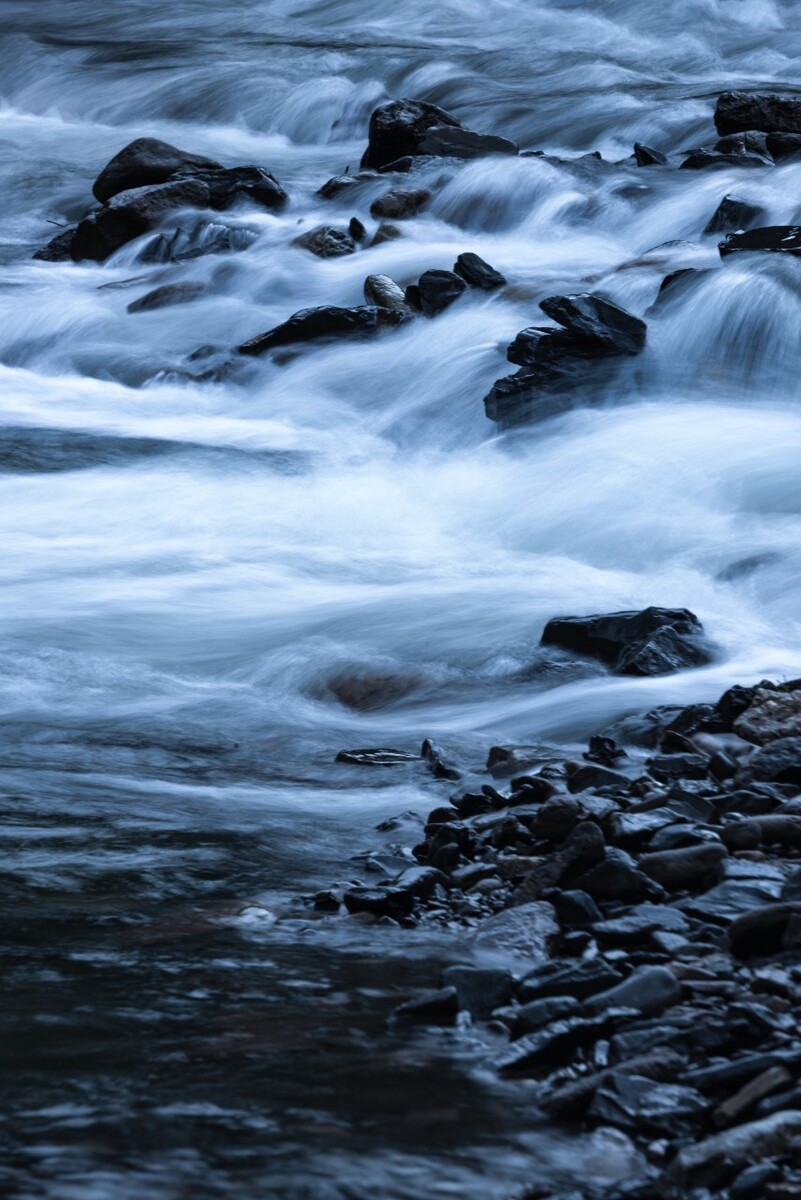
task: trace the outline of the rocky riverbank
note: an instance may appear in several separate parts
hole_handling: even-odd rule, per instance
[[[497,745],[488,756],[485,779],[461,780],[460,764],[427,741],[421,759],[450,792],[448,800],[429,813],[415,847],[394,849],[409,858],[409,867],[379,886],[351,880],[308,899],[317,912],[408,927],[432,923],[464,931],[464,962],[445,969],[439,990],[414,993],[393,1013],[392,1022],[431,1027],[475,1023],[491,1034],[486,1065],[504,1079],[527,1081],[534,1116],[576,1128],[612,1127],[643,1152],[643,1175],[604,1191],[576,1190],[571,1199],[648,1200],[652,1197],[780,1200],[801,1194],[801,680],[733,687],[715,701],[634,714],[592,737],[580,760],[547,745]],[[343,752],[339,761],[385,771],[412,757],[388,747]],[[525,1200],[558,1200],[553,1193],[534,1188]]]

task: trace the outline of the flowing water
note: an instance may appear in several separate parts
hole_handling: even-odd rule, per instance
[[[637,1166],[624,1142],[557,1136],[537,1119],[524,1087],[500,1085],[484,1070],[488,1044],[468,1027],[443,1035],[401,1033],[385,1022],[397,1000],[466,952],[461,938],[309,917],[292,900],[338,878],[369,878],[361,852],[398,855],[419,836],[411,817],[380,833],[383,819],[441,803],[450,788],[415,766],[380,772],[334,764],[340,748],[388,744],[414,750],[429,735],[477,767],[494,741],[545,738],[572,746],[622,714],[661,703],[713,699],[730,683],[801,674],[798,595],[801,572],[801,266],[780,256],[736,256],[650,314],[648,350],[600,403],[503,436],[483,416],[482,395],[508,369],[503,348],[552,292],[595,289],[645,315],[666,272],[683,266],[719,267],[715,239],[699,234],[725,192],[763,204],[769,224],[801,220],[801,166],[651,174],[624,163],[635,139],[672,151],[713,141],[713,98],[726,87],[792,87],[799,77],[801,32],[791,0],[687,0],[659,7],[634,0],[444,0],[435,6],[416,0],[117,0],[0,0],[0,473],[3,603],[0,662],[3,846],[2,1195],[75,1200],[265,1196],[286,1198],[504,1197],[526,1182],[626,1177]],[[292,201],[281,216],[245,209],[217,218],[239,249],[171,264],[144,262],[140,240],[101,266],[32,262],[32,251],[85,211],[95,173],[126,141],[148,134],[230,163],[260,162],[284,181]],[[300,230],[361,215],[385,185],[368,184],[329,204],[314,195],[325,178],[359,162],[372,107],[402,94],[438,102],[470,125],[567,159],[599,149],[607,161],[564,166],[538,157],[429,165],[418,178],[435,193],[430,210],[404,225],[404,238],[346,258],[322,262],[290,244]],[[250,359],[229,375],[199,383],[198,347],[215,363],[227,349],[314,303],[359,304],[365,274],[383,271],[406,283],[466,250],[478,251],[517,287],[506,297],[471,295],[444,314],[373,342],[313,348],[284,363]],[[721,648],[712,667],[655,680],[539,675],[529,669],[544,621],[554,615],[650,605],[689,606]],[[205,283],[204,297],[190,305],[130,315],[126,305],[161,282]]]

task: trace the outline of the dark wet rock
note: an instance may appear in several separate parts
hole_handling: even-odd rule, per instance
[[[191,261],[197,258],[215,254],[240,252],[248,248],[259,236],[258,231],[251,228],[231,225],[201,219],[182,224],[172,230],[158,234],[147,242],[138,256],[141,263],[162,263]]]
[[[549,798],[538,808],[530,827],[535,836],[560,842],[567,838],[581,819],[582,811],[579,802],[572,797],[563,795],[556,795]]]
[[[653,607],[639,612],[624,612],[595,616],[554,618],[545,626],[540,645],[554,646],[585,656],[599,659],[620,674],[644,675],[663,674],[710,662],[711,655],[703,637],[703,629],[697,617],[687,609],[665,609]]]
[[[605,849],[604,838],[599,828],[591,822],[583,822],[577,825],[566,841],[538,864],[516,889],[514,895],[515,902],[520,903],[527,900],[537,900],[545,889],[558,886],[568,872],[577,873],[602,861]]]
[[[730,234],[719,246],[720,256],[725,257],[736,252],[762,252],[785,253],[795,256],[801,254],[801,226],[767,226]]]
[[[558,942],[560,931],[553,908],[548,902],[538,901],[503,911],[483,922],[475,935],[475,946],[481,950],[528,959],[543,959],[548,957]]]
[[[454,273],[461,277],[469,286],[480,290],[491,291],[503,286],[507,283],[506,278],[478,255],[472,252],[464,252],[458,256],[453,268]]]
[[[631,856],[621,849],[611,847],[606,850],[604,860],[581,875],[572,877],[571,882],[577,888],[585,891],[597,901],[616,900],[633,902],[646,899],[660,899],[664,894],[663,889],[637,868]]]
[[[609,989],[622,982],[622,975],[601,957],[578,962],[564,961],[544,964],[525,977],[519,987],[519,998],[524,1002],[568,994],[578,1000],[584,1000],[588,997]]]
[[[773,165],[772,159],[766,155],[750,152],[731,152],[727,153],[709,149],[700,149],[691,153],[681,164],[681,169],[694,170],[703,170],[734,167],[761,168]]]
[[[613,1072],[608,1069],[582,1076],[547,1093],[540,1101],[541,1107],[547,1112],[564,1117],[580,1118],[584,1115],[597,1090],[609,1080]],[[614,1073],[635,1076],[644,1077],[650,1081],[669,1082],[680,1076],[686,1064],[686,1057],[666,1048],[660,1048],[652,1052],[643,1054],[615,1064]],[[646,1200],[653,1200],[653,1195],[649,1193]]]
[[[602,1085],[597,1091],[588,1112],[590,1118],[622,1129],[654,1136],[680,1137],[703,1127],[709,1107],[708,1101],[696,1090],[678,1084],[656,1083],[649,1078],[612,1071],[606,1076]]]
[[[43,247],[37,250],[33,255],[33,259],[40,261],[57,262],[73,261],[72,245],[77,226],[70,226],[57,234]]]
[[[361,220],[354,216],[349,222],[348,227],[348,232],[355,242],[361,244],[366,241],[367,233],[366,227]]]
[[[490,748],[487,761],[487,769],[494,777],[520,776],[531,767],[544,765],[556,761],[560,758],[560,751],[554,747],[543,745],[517,745],[513,746],[494,746]],[[540,783],[539,777],[525,776],[528,783],[535,779]]]
[[[493,135],[483,134],[449,125],[431,127],[425,131],[419,143],[418,153],[424,155],[470,159],[495,154],[516,155],[520,152],[517,144],[505,138]]]
[[[729,1189],[730,1200],[763,1200],[765,1186],[780,1179],[782,1172],[780,1166],[774,1162],[754,1164],[743,1169],[732,1182]]]
[[[649,312],[657,310],[685,292],[690,285],[709,274],[709,269],[687,267],[671,272],[663,278],[656,299]]]
[[[714,150],[722,153],[740,155],[751,153],[755,153],[765,157],[771,157],[767,142],[768,135],[764,131],[746,130],[719,138],[713,146]]]
[[[354,174],[346,174],[333,177],[325,182],[317,191],[317,196],[324,199],[333,199],[359,184],[366,183],[379,178],[378,173],[374,171],[361,171]]]
[[[273,348],[322,339],[359,338],[374,336],[382,330],[401,324],[406,317],[400,311],[367,306],[348,308],[322,306],[316,308],[301,310],[277,327],[246,342],[238,347],[239,353],[252,356],[261,354]]]
[[[729,938],[732,951],[736,956],[743,958],[762,957],[781,952],[785,947],[785,940],[788,933],[801,918],[801,902],[787,902],[778,904],[768,904],[738,916],[729,927]]]
[[[406,156],[417,156],[425,153],[420,146],[429,130],[442,127],[462,129],[461,121],[435,105],[411,99],[391,100],[380,106],[372,113],[369,125],[368,146],[361,160],[361,168],[380,168]]]
[[[185,207],[207,207],[210,199],[208,187],[196,180],[184,180],[119,192],[113,197],[107,206],[93,213],[78,224],[72,243],[72,255],[77,262],[86,259],[102,262],[128,242],[150,231],[169,215]]]
[[[419,757],[416,753],[386,748],[340,751],[335,758],[337,762],[363,766],[393,766],[412,762],[419,763]]]
[[[797,1061],[799,1055],[789,1055],[778,1052],[747,1053],[729,1061],[724,1061],[693,1069],[687,1073],[686,1080],[690,1085],[710,1095],[724,1093],[731,1094],[764,1072],[778,1066]]]
[[[580,1004],[573,996],[563,995],[538,999],[524,1005],[514,1011],[513,1020],[515,1037],[524,1036],[556,1021],[580,1015]]]
[[[801,687],[790,690],[761,688],[756,690],[749,706],[733,723],[734,731],[745,740],[760,745],[782,738],[801,736]]]
[[[779,162],[796,156],[801,153],[801,132],[789,133],[776,132],[767,134],[766,141],[766,148],[775,161]]]
[[[456,965],[444,969],[442,976],[443,987],[452,987],[456,990],[460,1010],[469,1011],[475,1018],[482,1019],[489,1017],[494,1010],[508,1003],[511,998],[513,989],[513,978],[508,970]]]
[[[643,904],[625,914],[596,922],[593,926],[593,935],[602,945],[615,946],[632,946],[640,944],[649,939],[650,935],[657,931],[671,932],[681,934],[687,933],[690,927],[688,920],[681,911],[663,905]]]
[[[631,1008],[645,1016],[656,1016],[681,1000],[682,990],[675,976],[667,967],[653,966],[635,972],[625,980],[607,991],[595,995],[584,1002],[583,1013],[590,1015],[598,1014],[610,1008]]]
[[[639,861],[639,868],[668,891],[692,890],[716,882],[720,875],[721,865],[728,853],[725,847],[719,844],[712,843],[643,855]]]
[[[728,1173],[751,1162],[785,1154],[795,1139],[801,1136],[801,1111],[782,1113],[738,1126],[682,1148],[669,1169],[669,1175],[680,1184],[689,1186],[718,1182],[723,1164],[728,1168]]]
[[[430,1025],[442,1025],[446,1026],[454,1024],[459,1011],[458,993],[455,987],[446,987],[414,998],[398,1006],[392,1014],[392,1020],[399,1022]]]
[[[521,330],[507,348],[507,357],[509,361],[527,369],[538,369],[546,367],[559,368],[563,373],[567,371],[566,360],[579,360],[587,371],[594,361],[605,356],[606,352],[602,344],[595,340],[580,337],[565,330],[552,327],[534,327]]]
[[[758,905],[768,905],[780,899],[781,893],[780,885],[751,880],[725,880],[700,896],[682,902],[681,907],[683,911],[702,920],[723,926],[729,925],[739,917],[751,911]]]
[[[589,749],[582,755],[586,760],[608,768],[613,767],[616,762],[627,757],[627,752],[612,738],[601,735],[593,735],[589,741]]]
[[[355,253],[358,248],[356,241],[344,230],[331,226],[323,225],[309,231],[294,239],[293,244],[307,250],[318,257],[325,259],[339,257]]]
[[[769,1068],[744,1085],[734,1094],[721,1103],[715,1111],[715,1123],[720,1126],[728,1126],[740,1121],[752,1111],[759,1101],[785,1088],[793,1082],[793,1077],[785,1066],[775,1066]]]
[[[755,849],[763,845],[772,845],[801,849],[801,816],[792,814],[783,814],[773,813],[733,823],[724,828],[721,835],[723,842],[733,850],[748,850]]]
[[[571,793],[578,793],[591,789],[608,787],[628,789],[630,781],[628,777],[620,772],[594,764],[581,765],[575,764],[575,769],[568,769],[568,787]]]
[[[381,274],[374,274],[367,277],[364,284],[364,294],[367,304],[378,307],[396,309],[403,312],[407,311],[403,289],[391,277]]]
[[[427,316],[432,317],[438,315],[457,300],[465,291],[467,286],[463,279],[453,272],[442,270],[428,270],[421,275],[418,283],[421,311]]]
[[[734,232],[740,230],[747,230],[756,226],[764,219],[765,211],[762,207],[728,194],[723,198],[704,229],[703,234],[714,234]]]
[[[496,422],[504,428],[525,422],[547,420],[575,407],[576,388],[581,387],[583,399],[588,403],[601,398],[602,391],[618,373],[612,360],[603,359],[590,362],[582,355],[572,353],[557,364],[543,363],[533,368],[525,368],[514,374],[498,379],[484,399],[485,414],[489,420]],[[597,389],[592,394],[587,388]]]
[[[192,179],[203,183],[208,187],[210,195],[210,207],[218,211],[225,211],[243,202],[249,202],[269,211],[280,212],[286,207],[288,196],[281,184],[271,173],[255,164],[212,170],[186,169],[174,173],[173,180]]]
[[[720,95],[715,108],[714,120],[717,131],[722,136],[748,130],[754,130],[766,132],[801,133],[801,98],[770,93],[748,93],[741,91],[729,91]]]
[[[667,155],[653,148],[641,143],[635,143],[633,150],[637,167],[644,167],[652,165],[666,165],[668,161]]]
[[[164,285],[149,292],[127,306],[127,311],[131,313],[144,312],[171,306],[189,303],[199,299],[206,291],[205,285],[198,282],[187,282]]]
[[[373,217],[395,220],[410,218],[416,216],[427,204],[431,198],[431,193],[425,189],[406,189],[396,188],[375,199],[371,205],[370,212]]]
[[[612,1009],[597,1017],[568,1017],[550,1024],[513,1042],[507,1051],[496,1060],[496,1070],[503,1075],[529,1075],[570,1062],[576,1051],[593,1044],[613,1030],[617,1024],[636,1015],[628,1009]]]
[[[449,886],[449,881],[443,873],[430,866],[409,868],[389,885],[375,888],[356,887],[344,892],[343,902],[350,913],[365,912],[379,917],[386,916],[396,919],[407,916],[413,909],[416,901],[428,898],[437,886]]]
[[[744,781],[761,781],[793,785],[801,789],[801,737],[780,737],[764,746],[745,764],[740,773]]]
[[[382,222],[377,229],[370,243],[370,247],[375,247],[389,241],[397,240],[403,236],[402,230],[389,222]]]
[[[599,344],[607,354],[624,354],[635,355],[641,352],[645,344],[647,327],[645,323],[617,305],[597,295],[586,293],[580,294],[550,297],[540,303],[540,307],[548,316],[577,337]]]
[[[223,170],[222,165],[214,160],[187,152],[155,138],[139,138],[129,144],[110,160],[97,177],[93,186],[93,192],[98,201],[104,204],[121,192],[164,183],[179,171],[187,168],[201,170]]]
[[[422,743],[421,756],[427,764],[435,778],[456,781],[462,777],[462,773],[450,759],[446,752],[428,738]]]

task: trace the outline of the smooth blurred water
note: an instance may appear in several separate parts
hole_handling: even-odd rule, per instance
[[[672,151],[713,141],[713,98],[729,86],[792,88],[798,77],[801,35],[790,0],[684,0],[682,4],[380,0],[187,2],[0,0],[0,513],[3,622],[0,637],[0,750],[4,765],[7,1039],[18,1079],[9,1092],[7,1195],[101,1197],[499,1195],[527,1179],[598,1175],[598,1148],[570,1149],[533,1125],[523,1092],[497,1092],[473,1067],[486,1051],[468,1034],[441,1041],[386,1033],[384,1018],[410,981],[436,977],[436,963],[465,953],[458,938],[418,939],[345,921],[273,920],[298,893],[361,873],[353,853],[417,840],[414,823],[380,836],[372,827],[389,814],[433,807],[449,790],[416,768],[376,776],[332,763],[341,747],[418,744],[433,735],[476,768],[493,741],[544,737],[572,745],[623,713],[660,703],[713,699],[730,683],[801,674],[799,595],[801,528],[801,266],[778,256],[720,258],[702,228],[726,192],[764,205],[768,224],[801,220],[801,164],[762,171],[647,172],[626,161],[635,139]],[[146,265],[135,242],[102,266],[32,262],[32,251],[85,211],[96,172],[127,140],[154,135],[229,163],[260,162],[284,181],[292,201],[281,216],[245,209],[212,220],[235,228],[248,249],[170,265]],[[371,108],[398,94],[433,100],[470,125],[567,158],[600,149],[606,161],[564,166],[535,157],[432,165],[415,177],[435,194],[429,211],[405,224],[403,238],[340,260],[320,261],[290,243],[305,228],[367,214],[386,183],[367,184],[328,204],[314,195],[325,178],[359,162]],[[599,290],[649,321],[648,349],[602,403],[502,437],[483,415],[482,395],[507,368],[505,344],[538,316],[537,300],[562,290]],[[431,323],[421,320],[379,341],[308,350],[285,364],[249,360],[223,382],[196,382],[198,346],[214,347],[210,360],[308,305],[361,303],[364,276],[384,271],[405,284],[468,249],[482,254],[516,285],[511,296],[469,296]],[[654,604],[691,607],[722,650],[713,667],[656,680],[534,677],[529,669],[543,624],[550,616]],[[130,316],[126,305],[159,283],[204,282],[208,293],[194,304]],[[650,313],[663,276],[682,266],[714,268]],[[623,1147],[611,1173],[632,1170]]]

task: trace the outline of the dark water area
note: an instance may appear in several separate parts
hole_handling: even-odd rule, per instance
[[[560,1187],[629,1177],[637,1151],[613,1132],[557,1133],[534,1108],[525,1085],[500,1083],[485,1067],[495,1036],[466,1024],[438,1034],[388,1025],[395,1004],[467,954],[465,929],[407,930],[309,912],[298,899],[337,880],[382,878],[410,856],[423,816],[453,790],[418,764],[376,771],[334,762],[343,747],[388,745],[415,752],[431,736],[477,771],[495,742],[548,740],[570,750],[623,714],[663,704],[713,700],[732,684],[799,675],[801,293],[796,260],[719,264],[716,240],[700,233],[728,191],[763,207],[768,225],[801,220],[801,164],[644,176],[628,157],[635,140],[672,152],[711,141],[714,98],[727,87],[793,89],[800,75],[801,29],[792,0],[688,0],[660,7],[627,0],[400,2],[353,0],[125,0],[100,8],[83,0],[0,0],[0,766],[2,934],[0,1194],[19,1200],[121,1200],[274,1196],[286,1200],[415,1200],[424,1195],[501,1200],[534,1181]],[[154,263],[141,237],[101,264],[34,262],[33,251],[86,212],[97,171],[129,140],[155,136],[228,164],[261,163],[282,180],[291,201],[281,214],[245,207],[181,228],[185,251],[226,234],[228,251]],[[717,268],[650,316],[647,350],[598,403],[504,435],[484,417],[482,397],[507,367],[503,350],[547,294],[595,288],[642,316],[671,269]],[[427,163],[419,178],[434,198],[397,241],[325,262],[291,244],[318,223],[368,217],[380,180],[327,203],[315,191],[363,154],[370,111],[391,96],[416,96],[547,156]],[[209,362],[305,306],[361,304],[364,275],[381,271],[407,283],[468,249],[483,255],[519,287],[501,298],[475,293],[439,317],[373,342],[320,346],[287,361],[243,360],[230,375],[200,380],[192,354],[208,346]],[[660,678],[538,676],[529,669],[544,623],[556,614],[640,608],[652,604],[692,608],[721,650],[711,666]],[[127,306],[155,287],[176,282],[203,285],[195,303],[131,314]],[[553,162],[597,150],[606,162]]]

